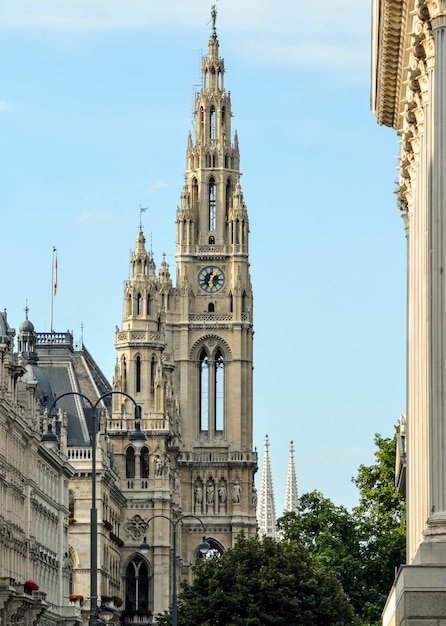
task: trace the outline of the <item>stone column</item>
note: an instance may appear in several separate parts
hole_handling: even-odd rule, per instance
[[[442,15],[432,19],[435,50],[435,61],[433,87],[433,143],[430,178],[431,194],[430,247],[431,251],[430,274],[430,366],[431,370],[430,387],[431,413],[430,418],[430,495],[430,507],[428,525],[424,540],[445,543],[441,557],[438,553],[434,560],[446,563],[446,16]]]

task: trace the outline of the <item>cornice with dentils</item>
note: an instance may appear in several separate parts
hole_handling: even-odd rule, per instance
[[[375,71],[376,91],[375,100],[373,107],[378,123],[398,129],[399,100],[402,68],[401,63],[403,57],[404,35],[404,23],[408,8],[408,3],[412,4],[413,0],[378,0],[379,14],[376,35],[379,40],[372,42],[377,48]]]

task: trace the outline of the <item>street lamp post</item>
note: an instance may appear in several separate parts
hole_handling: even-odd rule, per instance
[[[142,445],[146,438],[145,434],[141,431],[139,422],[140,416],[140,409],[135,400],[128,394],[121,391],[109,391],[100,396],[94,404],[87,396],[79,392],[70,391],[62,394],[53,401],[47,414],[51,416],[53,408],[61,398],[71,395],[75,395],[83,398],[90,406],[92,410],[92,425],[90,435],[90,443],[92,452],[91,456],[92,460],[92,480],[91,478],[92,491],[90,517],[90,595],[90,609],[89,626],[98,626],[97,561],[97,519],[96,496],[96,438],[97,432],[96,415],[96,411],[99,404],[104,398],[115,394],[119,394],[124,396],[131,400],[135,407],[136,430],[130,436],[134,445]]]
[[[203,521],[195,515],[191,514],[182,515],[175,521],[163,514],[156,514],[146,521],[144,531],[145,533],[150,522],[156,518],[164,518],[169,522],[172,528],[172,545],[173,549],[172,578],[172,626],[177,626],[177,610],[178,606],[177,595],[177,576],[176,572],[177,562],[177,542],[176,544],[177,535],[176,530],[179,523],[186,518],[193,518],[199,521],[201,525],[203,533],[203,538],[198,547],[202,554],[206,554],[211,547],[205,538],[205,527]],[[140,550],[144,555],[150,550],[150,546],[147,541],[146,537],[144,537],[144,541],[140,546]]]

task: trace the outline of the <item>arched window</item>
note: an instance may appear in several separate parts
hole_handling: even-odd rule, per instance
[[[205,347],[200,351],[199,360],[199,428],[201,432],[221,433],[224,429],[224,401],[225,379],[225,366],[223,352],[218,348],[213,359],[209,357]]]
[[[225,132],[225,121],[226,123],[225,115],[226,111],[224,106],[222,107],[221,116],[221,128],[223,135]]]
[[[137,298],[137,315],[141,315],[142,311],[142,297],[140,293],[138,293]]]
[[[139,609],[149,609],[149,573],[147,565],[140,556],[135,556],[131,562],[127,565],[125,579],[126,584],[125,595],[125,610],[135,611]]]
[[[216,352],[215,361],[215,427],[214,425],[216,431],[223,431],[224,421],[224,359],[220,350]]]
[[[194,212],[194,218],[197,219],[198,205],[198,182],[196,178],[195,177],[192,181],[192,189],[191,198],[192,208]]]
[[[124,356],[122,359],[121,381],[121,385],[122,391],[126,392],[127,390],[127,368],[126,359]]]
[[[232,291],[229,295],[230,303],[230,311],[232,314],[233,310],[233,296]]]
[[[141,358],[139,355],[136,357],[135,368],[135,387],[136,393],[140,392],[141,390]]]
[[[149,452],[148,448],[144,446],[141,450],[140,455],[140,477],[143,478],[148,478],[149,476]]]
[[[213,140],[216,138],[216,114],[215,107],[212,105],[210,109],[210,139]]]
[[[215,180],[212,176],[209,181],[209,230],[212,231],[216,230],[216,187]]]
[[[146,304],[146,312],[147,316],[150,316],[151,312],[151,301],[150,294],[147,295]]]
[[[208,241],[210,246],[215,244],[215,238],[214,236],[210,236]]]
[[[231,205],[232,199],[232,182],[230,178],[228,178],[226,182],[225,193],[225,211],[226,221],[228,220],[229,216],[229,210]]]
[[[209,303],[208,306],[208,312],[214,312],[215,310],[215,308],[214,303]]]
[[[200,118],[201,134],[201,138],[203,142],[205,135],[204,131],[205,125],[204,110],[202,106],[200,109]]]
[[[200,421],[200,431],[208,431],[209,425],[209,382],[208,377],[209,373],[208,362],[209,360],[206,352],[203,348],[199,358],[199,387],[200,409],[199,413]]]
[[[150,385],[151,393],[153,393],[154,389],[155,380],[156,366],[156,360],[154,355],[152,355],[150,366]]]
[[[135,453],[133,447],[128,447],[126,453],[126,478],[135,478]]]

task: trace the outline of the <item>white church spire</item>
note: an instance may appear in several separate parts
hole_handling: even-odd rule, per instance
[[[288,468],[287,479],[283,512],[293,512],[298,513],[298,493],[296,475],[295,467],[294,462],[294,451],[293,440],[290,443],[290,452]]]
[[[259,535],[266,536],[277,538],[275,506],[273,486],[268,447],[269,449],[269,442],[268,435],[265,436],[263,464],[262,467],[260,494],[257,513],[259,530]]]

